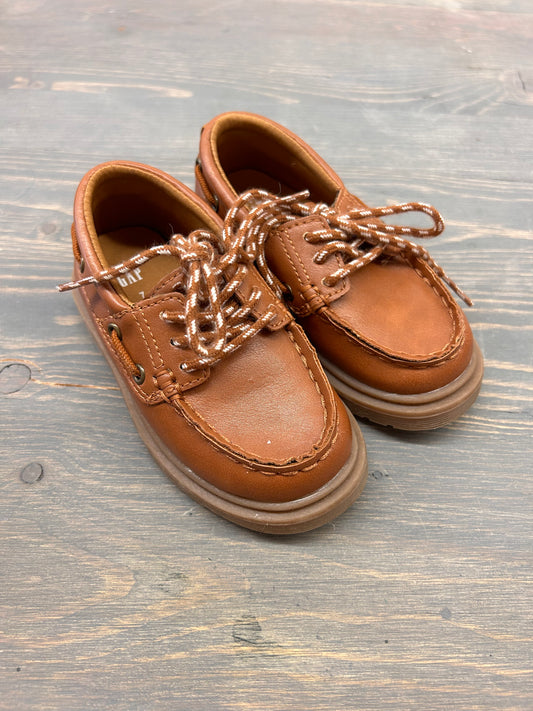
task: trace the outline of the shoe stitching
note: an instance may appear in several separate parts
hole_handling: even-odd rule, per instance
[[[307,279],[307,284],[314,286],[323,299],[324,297],[321,290],[312,284],[312,281],[288,228],[286,227],[278,231],[280,235],[285,236],[292,247],[294,253],[298,260]],[[280,240],[283,249],[293,268],[297,279],[300,285],[304,286],[306,285],[301,278],[297,267],[283,239]],[[346,285],[346,279],[341,279],[339,287],[329,287],[326,296],[335,296],[344,290]],[[301,307],[293,307],[292,310],[299,315],[306,315],[311,312],[309,307],[308,300],[301,295],[306,305]],[[316,221],[316,218],[306,217],[300,220],[291,221],[291,225],[299,226]],[[339,266],[342,264],[340,257],[335,255]]]
[[[414,270],[426,283],[439,298],[443,304],[449,315],[452,326],[452,336],[444,347],[438,351],[431,352],[429,355],[435,357],[439,356],[441,353],[444,358],[446,353],[458,347],[464,338],[464,324],[462,319],[456,319],[451,303],[445,292],[441,291],[437,288],[437,284],[431,282],[426,274],[417,266],[412,265]]]
[[[158,367],[158,365],[163,365],[163,359],[160,352],[156,341],[153,334],[152,330],[144,313],[139,312],[140,316],[146,325],[150,334],[151,339],[156,351],[159,358],[159,364],[156,363],[153,357],[152,350],[146,338],[142,327],[140,322],[138,321],[137,316],[133,310],[132,315],[134,319],[137,324],[138,328],[144,342],[152,364],[153,369],[156,370]]]
[[[324,434],[327,422],[327,406],[325,399],[318,383],[299,345],[296,341],[292,333],[288,330],[288,334],[308,372],[309,376],[313,383],[316,390],[320,397],[322,403],[324,427],[322,431],[320,439],[324,438],[325,434]]]
[[[293,477],[303,472],[309,472],[316,468],[326,459],[330,456],[339,434],[338,429],[336,427],[328,447],[322,456],[310,464],[295,470],[283,471],[269,471],[256,468],[249,469],[249,474],[257,474],[268,477],[280,476],[287,477]],[[220,443],[209,433],[199,427],[198,423],[193,420],[187,412],[180,407],[182,401],[173,400],[171,405],[186,421],[191,426],[201,435],[209,446],[219,455],[221,448]],[[267,462],[251,457],[244,455],[239,457],[238,451],[224,448],[224,453],[233,461],[241,466],[243,465],[243,460],[249,462],[262,466],[273,466],[271,467],[287,466],[293,463],[298,463],[298,460],[284,462],[283,464],[276,462]],[[221,439],[227,442],[229,448],[232,448],[232,443],[224,437],[220,435]],[[192,406],[190,409],[202,420],[203,419]],[[207,426],[216,436],[220,433]]]
[[[324,222],[324,219],[319,217],[317,221],[317,216],[308,216],[310,217],[305,217],[299,220],[297,219],[291,222],[291,225],[305,225],[315,221]],[[327,287],[328,291],[326,293],[333,296],[345,289],[346,283],[346,279],[344,278],[340,280],[340,286],[335,288],[331,287]],[[295,244],[290,236],[290,230],[286,227],[284,231],[285,231],[299,259],[301,259]],[[321,293],[320,288],[312,284],[311,279],[302,262],[309,283]],[[343,263],[339,255],[334,255],[340,268],[343,264]]]
[[[177,403],[173,403],[174,407],[179,407],[181,412],[195,429],[211,440],[213,437],[213,446],[217,446],[217,439],[219,438],[225,442],[233,451],[233,453],[243,459],[260,465],[279,466],[286,466],[294,463],[303,462],[313,456],[321,447],[318,445],[313,445],[311,450],[296,458],[286,460],[282,462],[268,462],[256,456],[251,456],[244,451],[240,446],[230,440],[209,424],[185,396]],[[327,405],[324,396],[316,379],[306,360],[304,355],[290,331],[286,332],[295,347],[321,400],[323,412],[323,427],[318,440],[319,443],[324,442],[323,447],[331,435],[331,431],[334,430],[334,424],[327,431]],[[205,430],[199,426],[194,420],[187,416],[187,412],[183,408],[184,405],[193,412],[200,422],[204,424]]]
[[[410,354],[399,351],[395,354],[385,352],[380,346],[366,339],[360,334],[354,331],[346,321],[339,316],[331,309],[326,309],[320,315],[326,317],[332,325],[338,329],[341,334],[356,341],[361,347],[372,355],[378,358],[383,362],[388,363],[392,361],[397,365],[411,368],[416,367],[424,368],[441,366],[445,362],[449,362],[457,358],[460,353],[460,347],[464,341],[464,327],[460,327],[460,333],[453,345],[454,346],[442,355],[440,350],[433,353],[423,355],[424,360],[419,358],[418,360]]]
[[[302,260],[287,229],[283,227],[283,229],[279,231],[281,235],[285,236],[290,243],[293,248],[294,253],[297,258],[302,269],[308,281],[310,282],[310,278],[308,273]],[[298,268],[291,255],[288,250],[287,246],[282,239],[281,242],[283,249],[293,268],[297,275],[299,281],[301,282],[298,272]]]
[[[319,316],[327,317],[330,322],[334,322],[359,342],[363,346],[369,349],[384,361],[392,359],[407,361],[409,365],[417,364],[426,365],[439,365],[445,357],[449,360],[453,359],[458,355],[457,350],[464,341],[465,331],[464,320],[456,317],[453,306],[447,293],[436,283],[431,281],[427,275],[420,268],[411,262],[406,260],[415,273],[427,284],[442,303],[448,314],[451,324],[450,335],[446,344],[441,348],[426,354],[412,354],[400,350],[390,354],[376,342],[353,330],[349,323],[328,305],[314,312]],[[297,312],[296,306],[292,310],[300,316],[306,316],[306,313]],[[441,362],[433,362],[438,358]]]
[[[299,463],[303,463],[310,458],[320,449],[314,445],[312,449],[303,455],[281,461],[269,461],[247,452],[234,442],[230,440],[208,423],[202,415],[184,398],[181,398],[178,402],[173,401],[173,406],[179,410],[191,425],[216,448],[221,449],[221,441],[228,446],[223,448],[229,456],[235,461],[242,464],[243,460],[260,466],[269,466],[276,467],[296,465]],[[183,408],[182,403],[185,403],[187,407],[204,426],[203,427],[193,419],[188,414]]]

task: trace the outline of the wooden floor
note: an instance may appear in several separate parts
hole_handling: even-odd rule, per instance
[[[533,245],[532,241],[533,5],[529,0],[185,0],[90,0],[9,0],[0,6],[0,414],[0,518],[2,553],[0,572],[0,709],[7,711],[158,710],[359,711],[532,709],[531,503],[533,382]],[[57,295],[54,285],[69,278],[71,206],[76,185],[87,170],[105,159],[124,158],[154,164],[191,185],[200,126],[215,114],[242,108],[267,115],[296,131],[328,159],[355,192],[372,205],[419,199],[436,204],[446,218],[446,233],[429,246],[433,256],[476,302],[468,317],[486,358],[486,375],[479,402],[455,424],[430,434],[404,434],[361,422],[368,448],[370,477],[362,498],[335,523],[308,534],[278,540],[235,527],[192,502],[162,474],[139,439],[108,368],[80,319],[69,294]]]

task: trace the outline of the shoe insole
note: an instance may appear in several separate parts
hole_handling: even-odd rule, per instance
[[[168,273],[178,268],[179,264],[179,258],[169,255],[157,255],[148,261],[126,273],[115,278],[111,282],[117,292],[128,302],[134,303],[146,297],[160,280]],[[143,227],[127,227],[99,235],[100,247],[109,266],[114,266],[131,258],[146,249],[155,245],[164,243],[165,239],[156,231]]]
[[[287,184],[283,183],[267,174],[258,170],[250,169],[241,169],[229,173],[228,178],[238,195],[239,194],[253,188],[257,188],[265,190],[275,195],[287,195],[297,191]]]

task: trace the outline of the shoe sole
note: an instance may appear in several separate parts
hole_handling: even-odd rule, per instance
[[[473,355],[468,366],[460,376],[446,386],[426,393],[403,395],[384,391],[370,387],[350,376],[326,359],[320,358],[330,382],[355,415],[380,424],[403,430],[426,430],[439,428],[450,423],[466,412],[475,401],[480,390],[483,376],[483,358],[478,345],[474,343]]]
[[[367,478],[367,460],[365,443],[359,428],[350,412],[348,414],[352,431],[352,447],[349,459],[328,483],[308,496],[292,501],[280,503],[269,503],[250,500],[224,492],[203,479],[174,455],[140,413],[136,402],[102,341],[99,333],[91,318],[82,295],[76,291],[72,293],[77,307],[89,330],[110,366],[140,437],[163,472],[183,491],[193,499],[220,516],[238,525],[256,531],[269,534],[286,535],[308,531],[328,523],[344,512],[362,494]]]

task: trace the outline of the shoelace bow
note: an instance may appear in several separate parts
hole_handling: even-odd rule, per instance
[[[218,236],[207,230],[195,230],[186,237],[179,234],[173,235],[168,243],[151,247],[121,263],[79,280],[63,284],[57,287],[60,292],[72,290],[90,284],[106,283],[160,255],[171,255],[179,258],[183,276],[180,285],[185,294],[185,308],[181,310],[164,310],[160,316],[168,322],[178,324],[184,328],[184,334],[172,338],[171,343],[178,348],[189,348],[197,355],[195,359],[182,363],[180,367],[186,371],[194,371],[212,365],[241,346],[269,323],[275,314],[273,310],[268,310],[257,319],[251,313],[262,292],[255,286],[246,300],[233,298],[247,271],[256,258],[256,244],[241,230],[232,231],[235,227],[235,210],[228,214],[222,234]],[[110,332],[120,356],[125,360],[128,369],[134,377],[139,368],[128,355],[115,332]]]
[[[284,197],[278,197],[262,190],[251,190],[242,194],[232,212],[236,214],[243,207],[247,213],[240,227],[240,231],[251,237],[257,245],[257,266],[264,279],[278,293],[285,291],[266,264],[264,245],[271,230],[299,217],[319,215],[326,220],[329,228],[307,232],[304,238],[309,242],[321,246],[314,255],[314,261],[322,265],[333,254],[341,254],[344,264],[323,279],[326,285],[331,286],[383,255],[408,257],[413,256],[423,259],[444,283],[458,295],[469,307],[473,304],[469,298],[431,257],[425,248],[404,237],[429,238],[439,235],[444,229],[443,221],[438,211],[432,206],[418,202],[404,203],[388,207],[353,209],[341,215],[326,203],[308,203],[309,192],[305,191]],[[378,218],[408,212],[420,212],[430,216],[434,225],[428,229],[398,225],[368,222],[368,218]]]

